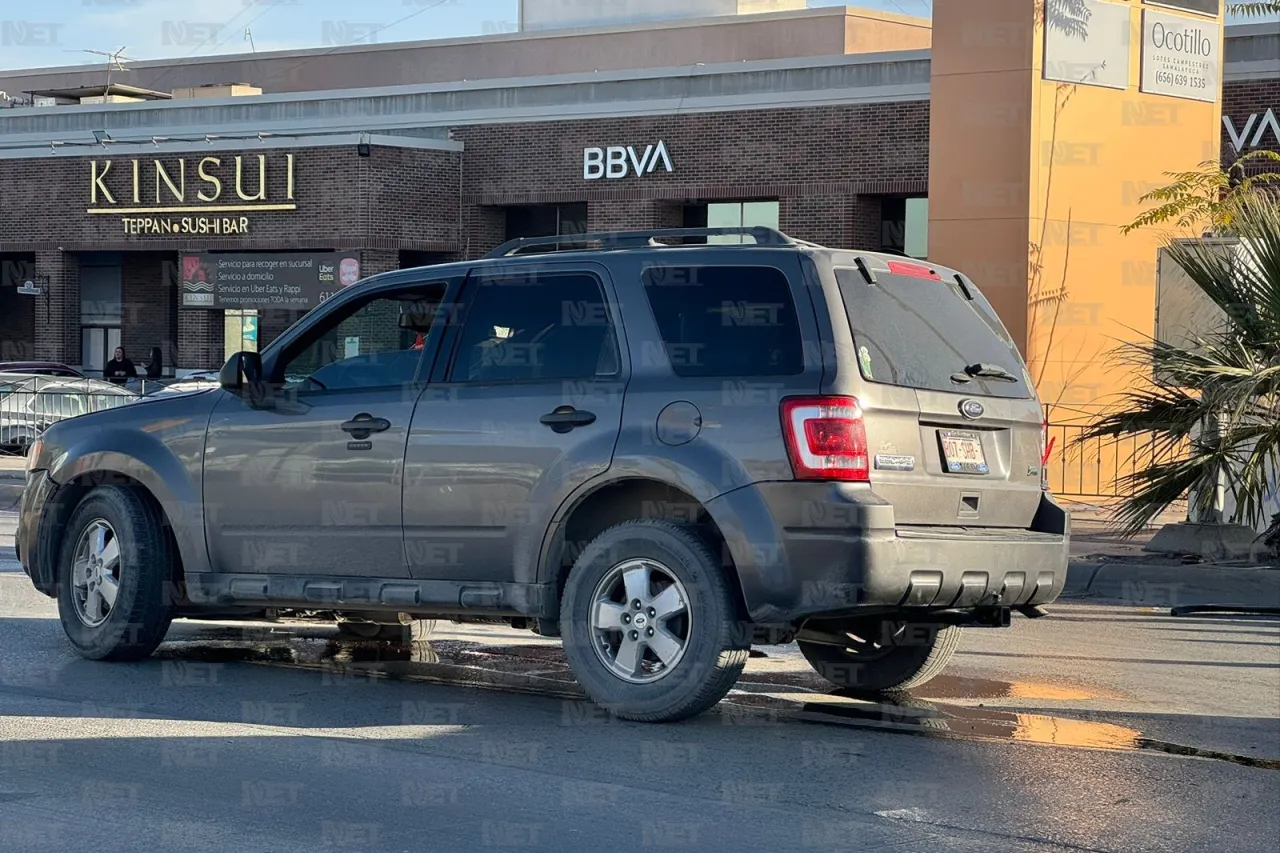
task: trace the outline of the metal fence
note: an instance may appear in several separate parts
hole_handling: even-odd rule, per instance
[[[1156,458],[1157,440],[1154,434],[1148,433],[1119,437],[1083,439],[1091,421],[1104,411],[1101,407],[1075,408],[1051,410],[1046,415],[1047,423],[1048,460],[1046,466],[1051,489],[1055,494],[1071,497],[1106,498],[1127,497],[1130,491],[1127,485],[1134,474],[1149,467]]]
[[[55,382],[34,386],[27,385],[9,386],[0,383],[0,452],[20,453],[53,423],[80,415],[131,404],[142,398],[138,393],[104,387],[83,388],[84,382],[61,384]]]

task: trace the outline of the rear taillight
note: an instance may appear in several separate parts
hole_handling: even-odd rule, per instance
[[[862,411],[857,400],[851,397],[820,397],[786,398],[781,403],[782,427],[794,473],[796,479],[869,482],[869,453]]]

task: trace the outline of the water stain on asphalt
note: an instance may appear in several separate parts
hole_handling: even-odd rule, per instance
[[[1002,698],[1044,700],[1077,701],[1095,699],[1114,699],[1129,698],[1118,693],[1107,691],[1094,687],[1084,687],[1062,683],[1020,681],[1014,682],[988,679],[941,675],[936,677],[915,691],[917,695],[932,699],[987,699]]]
[[[1251,758],[1148,739],[1138,730],[1114,724],[943,701],[1000,698],[1055,700],[1079,700],[1116,697],[1099,690],[1061,684],[940,676],[911,694],[866,694],[845,690],[831,690],[811,673],[785,670],[747,672],[714,713],[744,724],[752,718],[851,727],[953,739],[1123,751],[1153,750],[1175,755],[1213,759],[1264,769],[1280,769],[1280,760]],[[202,629],[197,638],[167,641],[155,654],[162,659],[224,663],[239,662],[291,667],[314,671],[331,680],[386,678],[568,698],[584,699],[559,646],[543,644],[484,645],[476,642],[446,639],[399,644],[383,641],[302,637],[278,630]]]

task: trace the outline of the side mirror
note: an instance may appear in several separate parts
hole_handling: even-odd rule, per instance
[[[262,382],[262,362],[260,353],[249,351],[243,351],[235,354],[229,359],[219,373],[219,381],[222,388],[235,393],[241,392],[244,388]]]

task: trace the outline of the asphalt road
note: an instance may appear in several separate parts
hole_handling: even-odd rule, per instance
[[[792,647],[771,647],[753,659],[738,691],[712,713],[678,726],[650,726],[614,721],[579,699],[555,647],[524,632],[447,625],[415,650],[339,643],[330,627],[177,624],[155,658],[140,664],[96,664],[75,658],[65,642],[52,603],[36,594],[11,559],[12,517],[0,514],[0,851],[305,851],[620,850],[1162,851],[1272,851],[1280,830],[1280,621],[1260,619],[1172,617],[1153,611],[1064,604],[1036,622],[1019,619],[1010,630],[969,630],[952,672],[918,691],[916,700],[894,706],[825,693]]]

